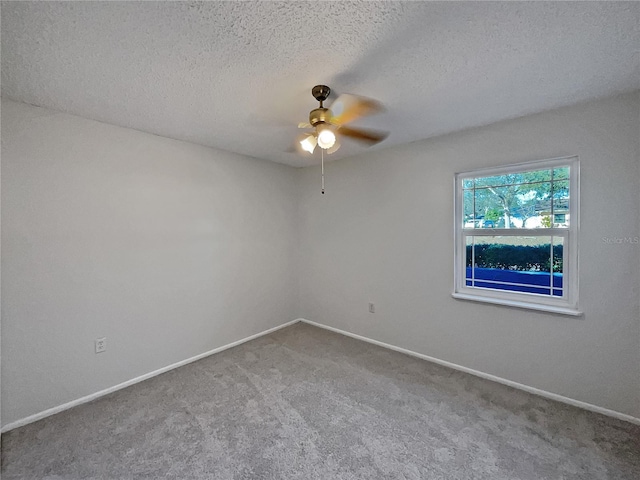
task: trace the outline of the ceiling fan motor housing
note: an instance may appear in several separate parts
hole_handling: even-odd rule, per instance
[[[314,127],[322,123],[330,123],[331,111],[327,108],[321,107],[311,111],[309,117],[309,123]]]

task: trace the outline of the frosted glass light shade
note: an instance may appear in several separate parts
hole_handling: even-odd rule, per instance
[[[319,130],[317,142],[320,147],[324,149],[329,149],[335,144],[336,138],[334,133],[331,129],[327,128],[322,128],[324,129]]]
[[[301,148],[305,151],[310,152],[308,153],[313,153],[314,150],[317,143],[317,140],[315,136],[316,135],[310,134],[304,137],[300,142]]]

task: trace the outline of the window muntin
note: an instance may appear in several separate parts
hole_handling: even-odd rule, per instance
[[[464,294],[465,298],[499,302],[505,299],[535,308],[537,304],[576,309],[577,301],[578,158],[577,156],[456,174],[456,249],[455,294]]]

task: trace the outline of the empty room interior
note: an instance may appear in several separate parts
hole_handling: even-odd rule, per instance
[[[639,2],[179,1],[77,2],[1,1],[1,474],[3,479],[336,479],[637,480],[640,476],[640,8]]]

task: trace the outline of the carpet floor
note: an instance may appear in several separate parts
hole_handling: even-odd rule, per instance
[[[305,324],[297,324],[279,331],[2,435],[2,479],[323,479],[480,479],[495,480],[588,479],[637,480],[640,476],[640,427],[559,403]]]

